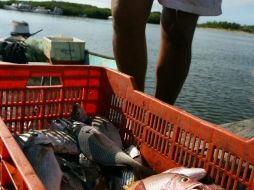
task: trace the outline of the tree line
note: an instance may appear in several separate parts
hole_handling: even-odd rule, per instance
[[[67,2],[47,1],[39,2],[41,1],[28,1],[27,3],[29,4],[31,8],[39,6],[44,7],[47,9],[51,9],[52,10],[56,7],[61,8],[63,11],[63,15],[68,16],[77,16],[81,17],[83,16],[91,18],[106,19],[108,19],[109,16],[111,16],[111,10],[107,8],[97,8],[99,7],[83,4],[71,3]],[[19,1],[15,0],[11,0],[9,1],[3,2],[2,0],[0,3],[0,8],[3,8],[6,3],[6,5],[10,5],[13,3],[19,3]]]
[[[228,22],[224,21],[225,22],[218,22],[214,21],[212,22],[208,22],[197,25],[200,27],[207,28],[212,28],[223,29],[237,31],[242,31],[250,33],[253,33],[254,35],[254,25],[241,25],[237,23],[232,22]]]
[[[61,8],[63,11],[63,15],[70,16],[83,16],[91,18],[106,19],[111,16],[111,10],[108,8],[99,8],[95,6],[83,4],[71,3],[67,2],[49,1],[42,1],[44,2],[36,1],[27,1],[31,8],[32,7],[42,6],[46,8],[47,9],[49,9],[53,10],[55,6],[56,7]],[[200,24],[198,24],[198,27],[207,28],[213,28],[231,30],[238,31],[242,31],[254,34],[254,25],[241,25],[237,23],[231,22],[218,22],[214,21],[212,22],[208,22]],[[157,24],[161,23],[160,22],[161,13],[159,12],[152,12],[149,17],[148,19],[148,23]],[[7,1],[0,1],[0,8],[4,8],[4,4],[10,5],[13,3],[17,3],[20,1],[14,0],[11,0]]]

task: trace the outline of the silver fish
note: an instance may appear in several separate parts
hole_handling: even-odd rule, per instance
[[[87,125],[80,128],[76,133],[77,138],[79,143],[79,146],[83,154],[87,156],[89,159],[97,162],[103,165],[108,166],[130,166],[136,170],[139,174],[147,176],[152,174],[152,171],[142,165],[133,159],[124,152],[122,150],[116,143],[95,128]]]
[[[168,173],[163,173],[155,175],[154,175],[144,179],[136,182],[130,186],[129,187],[125,187],[125,190],[207,190],[207,187],[203,184],[186,176],[180,174]]]
[[[134,170],[132,168],[122,167],[118,167],[112,172],[110,172],[110,175],[108,181],[108,186],[110,190],[123,190],[123,187],[126,186],[130,185],[136,181],[137,179],[138,181],[138,176],[136,175]]]
[[[71,118],[72,120],[77,121],[84,123],[89,119],[88,115],[87,114],[83,108],[82,108],[80,104],[76,103],[75,104],[74,103],[72,107]]]
[[[33,168],[47,190],[59,190],[61,185],[62,175],[63,175],[59,165],[56,159],[54,154],[53,147],[49,144],[47,145],[43,144],[35,144],[36,138],[36,136],[31,136],[27,142],[25,144],[23,148],[23,151]]]
[[[123,147],[121,138],[119,132],[119,131],[110,121],[103,117],[99,116],[94,116],[96,117],[91,118],[91,126],[95,127],[96,129],[105,135],[113,141],[121,148]]]

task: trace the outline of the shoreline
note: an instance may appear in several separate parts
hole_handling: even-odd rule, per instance
[[[234,30],[219,28],[207,27],[203,27],[197,26],[198,29],[204,29],[218,31],[230,32],[234,33],[238,33],[247,34],[253,36],[254,34],[254,33],[244,31],[238,30]]]

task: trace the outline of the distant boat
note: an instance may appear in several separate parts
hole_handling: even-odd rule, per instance
[[[19,11],[30,12],[31,10],[31,9],[30,5],[26,2],[22,2],[18,4],[17,9]]]
[[[9,10],[19,11],[26,12],[30,12],[31,10],[31,8],[29,4],[25,2],[20,2],[22,3],[13,3],[10,5],[4,5],[4,9]]]
[[[55,7],[51,13],[51,14],[56,15],[62,15],[63,14],[63,10],[61,8]]]
[[[32,11],[34,13],[47,14],[51,13],[50,12],[50,10],[49,9],[45,9],[45,7],[37,6],[39,7],[35,7]]]
[[[4,9],[9,10],[13,10],[17,11],[18,9],[18,5],[15,3],[10,4],[12,5],[4,5]]]

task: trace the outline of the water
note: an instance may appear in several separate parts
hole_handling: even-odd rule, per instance
[[[218,124],[236,121],[254,117],[254,35],[243,33],[204,29],[197,29],[194,38],[192,63],[188,77],[179,97],[176,103],[177,106],[195,115],[204,119]],[[99,20],[93,19],[53,16],[0,10],[1,25],[0,32],[0,37],[8,36],[11,29],[11,20],[24,20],[30,23],[30,33],[34,32],[42,28],[43,32],[39,33],[35,38],[40,38],[44,36],[55,35],[74,36],[86,41],[86,48],[92,51],[113,56],[111,43],[112,35],[112,24],[110,20]],[[149,62],[146,81],[146,93],[153,95],[155,84],[155,67],[159,47],[160,33],[158,25],[153,25],[147,24],[147,36],[149,56]]]

